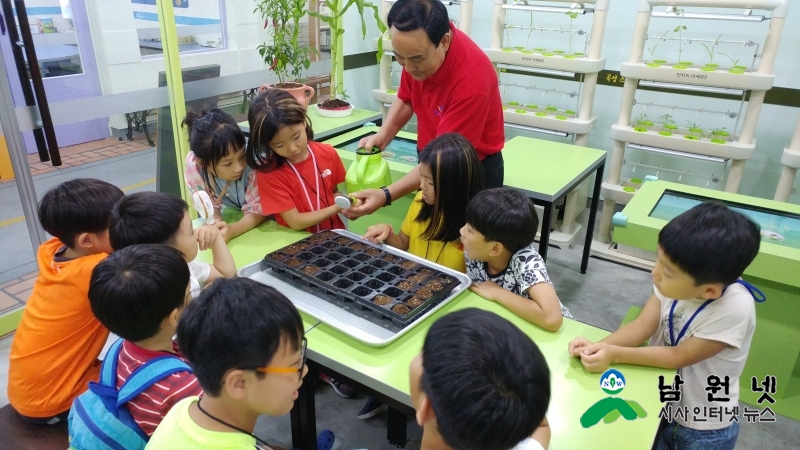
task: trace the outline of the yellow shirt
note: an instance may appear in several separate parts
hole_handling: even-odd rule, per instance
[[[210,431],[196,424],[189,414],[190,405],[198,401],[200,397],[192,396],[184,399],[175,404],[159,425],[146,446],[146,450],[157,450],[161,449],[170,450],[176,449],[187,450],[198,449],[252,450],[262,448],[256,445],[256,441],[252,436],[236,431],[226,432]]]
[[[466,273],[465,261],[463,247],[460,240],[446,243],[439,241],[425,240],[422,236],[427,228],[430,220],[423,222],[416,222],[415,219],[418,215],[423,203],[421,191],[415,197],[402,224],[401,231],[409,237],[409,245],[408,252],[414,255],[463,273]]]

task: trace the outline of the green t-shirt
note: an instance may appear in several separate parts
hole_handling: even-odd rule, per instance
[[[146,447],[147,450],[167,450],[180,449],[184,450],[199,449],[219,449],[233,450],[245,449],[250,450],[262,448],[256,445],[256,441],[252,436],[236,431],[226,432],[211,431],[200,427],[192,419],[189,414],[190,405],[198,401],[200,397],[194,396],[183,399],[177,403],[164,418],[152,436]]]

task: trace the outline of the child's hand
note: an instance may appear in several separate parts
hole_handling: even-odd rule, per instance
[[[488,300],[493,301],[497,301],[498,295],[503,292],[504,292],[503,288],[498,285],[492,281],[488,280],[481,283],[474,283],[468,288],[473,292]]]
[[[232,237],[230,233],[230,229],[227,223],[221,220],[216,220],[213,225],[219,232],[223,238],[226,244]]]
[[[392,233],[392,227],[388,224],[378,224],[368,227],[362,239],[365,239],[373,243],[381,243],[387,239]]]
[[[203,225],[197,229],[197,241],[201,252],[211,247],[216,240],[222,236],[219,231],[215,225]]]
[[[574,339],[569,343],[568,348],[569,355],[572,357],[579,357],[581,352],[587,347],[593,344],[593,342],[583,337],[579,337]]]
[[[609,367],[612,362],[613,356],[613,347],[605,343],[598,343],[592,344],[582,349],[579,354],[583,365],[589,372],[600,373],[604,372]]]

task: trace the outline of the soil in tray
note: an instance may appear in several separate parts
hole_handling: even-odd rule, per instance
[[[292,268],[296,268],[303,264],[303,261],[300,260],[296,258],[292,258],[285,262],[286,265]]]
[[[434,273],[433,270],[425,268],[424,268],[420,270],[419,271],[418,273],[423,275],[428,276],[432,275]]]
[[[434,280],[434,281],[443,285],[444,286],[445,286],[453,282],[453,279],[449,277],[445,276],[441,276]]]
[[[316,273],[321,270],[318,266],[312,265],[308,265],[302,269],[300,270],[304,273],[308,275],[312,275]]]
[[[416,274],[409,277],[408,276],[408,280],[418,284],[422,284],[422,283],[427,277],[427,276],[420,274]]]
[[[353,281],[360,281],[367,277],[366,276],[366,275],[356,272],[354,272],[347,275],[347,278]]]
[[[351,239],[346,237],[341,237],[337,238],[333,241],[341,245],[345,245],[351,242]]]
[[[309,245],[309,244],[301,242],[299,242],[284,248],[282,252],[289,254],[294,255],[303,251],[307,249]]]
[[[407,305],[403,303],[399,303],[395,305],[390,309],[394,312],[401,315],[406,315],[411,312],[411,308]]]
[[[370,247],[366,249],[365,252],[366,253],[371,256],[377,256],[379,253],[380,255],[380,250],[376,248],[372,247]]]
[[[383,257],[383,260],[390,262],[393,262],[399,259],[397,256],[390,254],[388,254]]]
[[[267,256],[271,259],[282,262],[286,260],[286,259],[290,256],[286,254],[281,252],[274,252],[270,254]]]
[[[376,295],[373,299],[372,301],[377,305],[383,306],[388,304],[392,302],[391,298],[385,295]]]
[[[415,308],[420,306],[425,300],[415,296],[412,296],[404,302],[412,308]]]
[[[358,271],[365,274],[369,275],[372,274],[377,271],[377,269],[373,267],[369,266],[364,266],[360,268],[359,267]]]
[[[354,283],[355,282],[345,279],[340,279],[333,283],[333,285],[339,288],[346,289],[353,285]]]
[[[407,260],[400,263],[398,264],[402,267],[406,269],[413,269],[417,267],[419,265],[418,264],[412,261]]]
[[[444,287],[440,282],[436,281],[431,281],[433,282],[430,282],[426,285],[424,287],[434,292],[438,292],[442,290]]]
[[[336,277],[336,275],[330,272],[322,272],[316,276],[316,278],[322,281],[326,282],[331,280]]]
[[[430,289],[424,288],[415,292],[415,296],[416,296],[424,300],[428,300],[429,299],[433,296],[433,292]]]
[[[389,273],[385,272],[378,275],[377,278],[382,281],[386,282],[390,282],[396,278],[397,277]]]
[[[408,291],[412,289],[415,285],[413,283],[407,280],[403,280],[395,284],[400,289]]]
[[[384,283],[378,280],[374,279],[373,279],[363,284],[366,286],[372,289],[378,289],[384,286]]]
[[[362,251],[366,249],[367,247],[367,245],[363,243],[359,242],[354,242],[356,243],[350,244],[350,248],[357,251]]]

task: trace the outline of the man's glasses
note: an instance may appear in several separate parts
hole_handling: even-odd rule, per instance
[[[302,379],[303,371],[306,365],[307,349],[307,339],[303,336],[301,343],[301,363],[299,367],[262,367],[251,369],[258,372],[263,373],[292,373],[297,372],[299,379]]]

